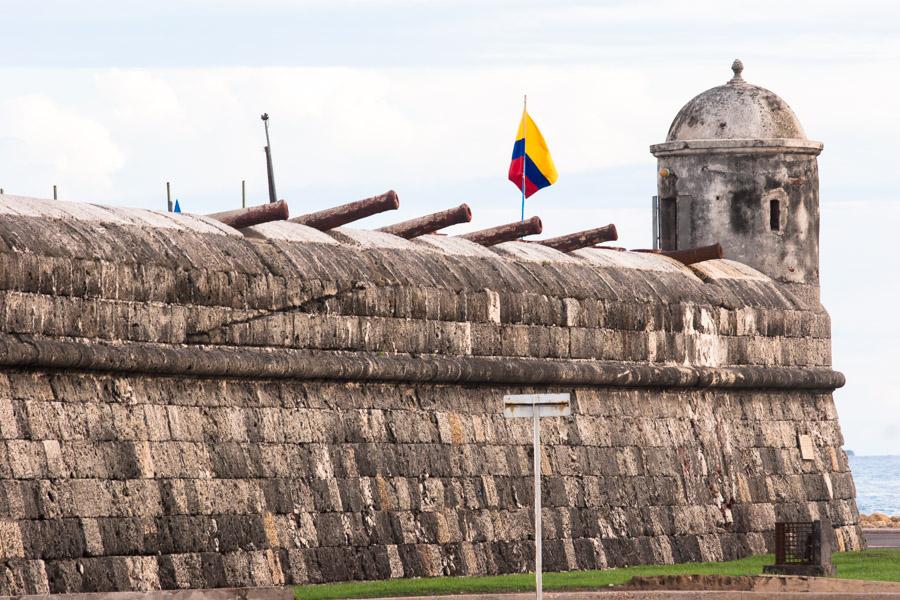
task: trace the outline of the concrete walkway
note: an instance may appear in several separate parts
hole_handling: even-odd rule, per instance
[[[545,592],[546,600],[686,600],[696,598],[702,600],[751,600],[769,598],[781,600],[809,600],[815,598],[838,600],[888,599],[900,600],[900,583],[783,576],[673,576],[640,578],[632,582],[632,588],[611,588],[587,592]],[[516,593],[512,594],[446,596],[440,597],[422,597],[417,600],[475,600],[479,599],[504,600],[532,600],[535,593]],[[405,600],[398,597],[386,600]]]
[[[703,590],[702,581],[699,589],[684,589],[679,591],[611,588],[607,590],[572,592],[544,592],[546,600],[692,600],[753,600],[771,598],[777,600],[810,600],[820,598],[826,600],[900,600],[900,583],[892,583],[810,578],[762,577],[756,583],[754,591],[740,590]],[[294,595],[291,587],[278,588],[173,590],[142,592],[123,592],[35,595],[11,597],[0,597],[0,600],[294,600]],[[533,593],[480,594],[386,598],[381,600],[533,600]]]
[[[863,533],[869,548],[900,548],[900,528],[878,528],[874,529],[864,529]]]
[[[678,591],[653,591],[635,590],[631,591],[558,592],[544,592],[544,598],[548,600],[723,600],[759,600],[770,598],[777,600],[809,600],[816,599],[839,600],[900,600],[900,593],[862,592],[858,593],[846,592],[763,592],[741,591],[698,591],[694,590]],[[515,593],[517,594],[469,595],[390,598],[380,600],[534,600],[534,593]]]

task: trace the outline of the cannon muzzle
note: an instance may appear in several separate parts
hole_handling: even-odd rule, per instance
[[[516,240],[522,237],[530,235],[539,234],[542,232],[542,222],[538,216],[534,216],[529,219],[524,221],[511,223],[469,233],[461,235],[460,237],[484,246],[491,246],[505,242]]]
[[[712,245],[680,250],[652,250],[648,249],[634,250],[638,252],[657,253],[674,259],[686,265],[689,265],[707,260],[720,259],[724,256],[722,247],[718,242]]]
[[[456,224],[470,222],[472,218],[471,210],[467,204],[461,204],[460,206],[380,228],[378,231],[395,235],[406,239],[410,239],[425,235]]]
[[[614,241],[618,239],[617,231],[614,224],[610,224],[606,226],[574,233],[562,236],[537,241],[537,243],[553,248],[562,252],[569,252],[582,248],[609,241]]]
[[[399,206],[399,201],[397,193],[393,189],[383,194],[315,212],[306,214],[290,219],[291,222],[302,224],[323,231],[333,229],[369,216],[390,210],[396,210]]]
[[[238,229],[273,221],[284,220],[289,217],[288,204],[283,199],[278,201],[250,207],[210,214],[206,216]]]

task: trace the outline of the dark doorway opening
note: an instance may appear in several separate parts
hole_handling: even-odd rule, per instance
[[[780,231],[781,227],[780,200],[772,199],[769,204],[770,212],[770,230],[775,231]]]
[[[660,230],[659,228],[660,242],[660,248],[663,250],[677,250],[677,200],[674,198],[661,198],[659,206]]]

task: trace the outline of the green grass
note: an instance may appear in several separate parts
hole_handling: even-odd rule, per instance
[[[880,549],[872,549],[861,552],[849,552],[834,555],[834,562],[838,569],[838,577],[845,579],[855,579],[885,581],[900,581],[900,549],[894,548],[884,548]]]
[[[530,574],[513,574],[497,576],[473,577],[447,577],[325,584],[298,586],[294,589],[297,600],[322,600],[352,598],[372,598],[389,596],[444,595],[471,593],[496,593],[534,590],[534,577]],[[592,589],[622,584],[635,576],[710,574],[729,575],[761,575],[763,565],[773,563],[773,555],[763,555],[722,563],[693,563],[674,565],[648,565],[598,571],[579,571],[544,574],[544,590],[559,590]],[[865,551],[835,554],[833,558],[840,578],[891,581],[900,581],[900,549],[877,549]]]

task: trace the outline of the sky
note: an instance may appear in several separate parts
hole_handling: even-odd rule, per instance
[[[298,214],[396,189],[402,209],[359,223],[372,228],[466,202],[473,208],[474,222],[455,231],[485,227],[518,219],[520,195],[505,175],[524,96],[552,151],[560,182],[529,199],[526,214],[540,214],[547,236],[615,222],[625,247],[650,246],[650,198],[655,192],[655,162],[647,147],[663,141],[674,114],[694,95],[729,80],[732,59],[743,59],[745,79],[775,91],[793,107],[810,138],[826,144],[820,159],[822,217],[821,274],[823,302],[832,316],[835,368],[847,374],[848,385],[835,393],[847,447],[859,454],[900,454],[900,384],[892,371],[900,361],[900,323],[893,313],[900,289],[895,238],[900,220],[894,145],[900,134],[896,100],[900,91],[900,7],[893,2],[657,1],[294,0],[64,1],[0,2],[0,187],[8,193],[48,198],[55,183],[61,199],[163,209],[167,180],[185,212],[213,212],[241,206],[241,181],[246,180],[249,205],[267,200],[261,112],[269,113],[278,194]]]

